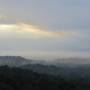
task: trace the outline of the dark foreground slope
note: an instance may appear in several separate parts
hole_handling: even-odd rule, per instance
[[[10,68],[7,66],[3,66],[1,67],[0,68],[0,90],[90,90],[90,80],[84,79],[79,77],[70,79],[66,78],[57,77],[49,75],[35,73],[35,72],[23,69],[17,68]]]

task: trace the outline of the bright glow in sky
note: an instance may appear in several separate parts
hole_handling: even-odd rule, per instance
[[[24,36],[22,37],[27,37],[28,34],[29,38],[31,35],[32,38],[36,38],[34,37],[39,38],[37,37],[42,38],[61,38],[62,37],[67,38],[72,35],[76,33],[72,32],[68,31],[69,32],[63,31],[53,31],[43,30],[39,28],[38,28],[33,25],[23,23],[19,23],[17,24],[0,24],[0,29],[1,35],[7,33],[9,34],[11,32],[21,35],[23,34]]]
[[[38,58],[46,58],[72,57],[80,56],[81,57],[90,57],[89,55],[90,53],[90,28],[90,0],[0,0],[0,49],[1,55],[21,55],[29,57]]]

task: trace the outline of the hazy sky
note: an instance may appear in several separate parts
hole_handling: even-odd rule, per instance
[[[69,57],[73,56],[88,57],[86,56],[90,57],[90,32],[90,0],[0,0],[0,55],[20,55],[27,56],[33,58],[50,58]]]

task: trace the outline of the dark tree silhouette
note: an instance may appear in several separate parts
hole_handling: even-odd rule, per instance
[[[39,74],[35,72],[29,70],[17,68],[11,68],[7,66],[3,66],[1,67],[0,68],[0,90],[90,90],[90,80],[86,80],[82,78],[71,78],[73,79],[67,78],[62,78],[59,76],[56,77],[56,76],[41,74]]]

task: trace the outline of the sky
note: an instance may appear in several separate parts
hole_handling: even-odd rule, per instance
[[[0,55],[14,55],[23,56],[36,59],[50,59],[59,58],[64,57],[62,58],[71,57],[90,57],[90,32],[90,0],[0,0]]]

